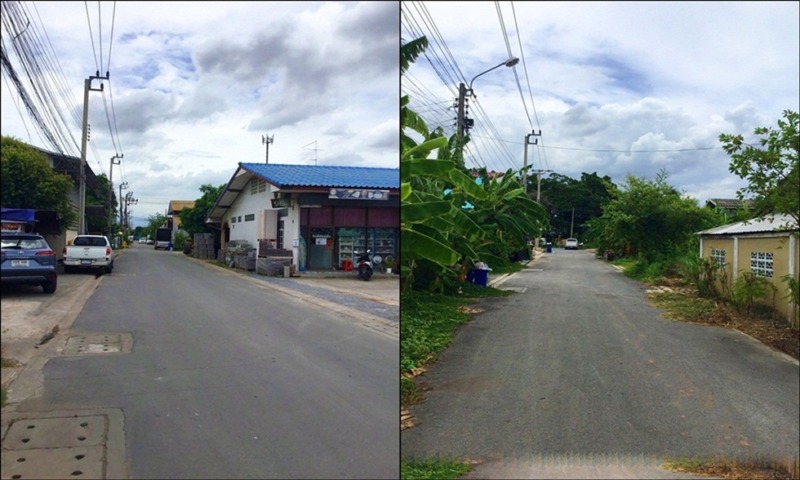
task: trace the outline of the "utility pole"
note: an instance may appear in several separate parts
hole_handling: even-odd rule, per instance
[[[464,83],[459,83],[459,88],[457,104],[457,137],[459,143],[457,153],[457,160],[463,167],[463,146],[465,138],[465,132],[474,125],[474,120],[466,118],[465,111],[466,93],[473,94],[472,84],[475,80],[482,75],[498,68],[502,66],[511,67],[518,63],[519,59],[513,56],[507,60],[474,76],[467,87]]]
[[[119,223],[121,229],[122,227],[124,222],[122,221],[124,220],[123,213],[123,202],[122,191],[123,189],[127,189],[129,183],[125,182],[119,185],[120,192],[119,195],[119,200],[120,206],[119,211],[120,217],[120,221]]]
[[[274,140],[274,134],[271,136],[262,135],[262,144],[266,144],[266,162],[268,165],[269,151],[269,146]]]
[[[108,71],[105,77],[101,77],[98,70],[95,76],[91,76],[84,81],[84,99],[82,129],[82,140],[79,179],[79,190],[78,207],[79,211],[78,228],[78,234],[86,234],[85,208],[86,180],[85,169],[86,167],[86,152],[89,133],[88,116],[89,91],[103,91],[103,85],[101,82],[99,90],[90,86],[93,79],[108,80]]]
[[[125,200],[125,226],[126,230],[130,230],[130,214],[128,208],[129,205],[134,205],[138,203],[138,199],[133,199],[133,192],[129,191],[126,195]]]
[[[122,159],[124,155],[117,155],[115,154],[110,160],[109,184],[108,193],[108,234],[110,239],[112,236],[112,232],[111,232],[113,220],[113,205],[112,201],[113,197],[113,165],[115,164],[120,165],[120,159]]]
[[[530,137],[537,136],[541,136],[541,129],[537,135],[533,130],[531,134],[527,134],[524,139],[524,154],[523,177],[523,185],[525,194],[527,195],[528,189],[527,175],[527,171],[528,145],[538,145],[538,137],[531,144]]]
[[[541,170],[535,170],[534,173],[537,173],[538,177],[537,184],[537,197],[536,199],[537,203],[542,204],[540,203],[541,181],[541,174],[543,173],[552,172],[552,170],[543,170],[539,169]],[[541,236],[541,229],[537,238],[536,242],[536,246],[538,246],[539,242],[542,237]]]
[[[571,227],[570,232],[570,238],[574,238],[573,234],[574,216],[574,214],[575,210],[573,206],[572,211]]]

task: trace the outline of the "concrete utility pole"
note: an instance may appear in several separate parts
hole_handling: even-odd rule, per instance
[[[538,174],[537,189],[537,197],[536,199],[537,203],[541,204],[540,202],[541,180],[541,174],[543,173],[552,172],[552,170],[535,170],[534,172]],[[542,240],[541,233],[541,229],[540,231],[536,241],[536,244],[537,248],[540,240],[541,238]]]
[[[266,144],[266,162],[268,165],[269,150],[269,146],[274,140],[274,133],[272,136],[268,136],[262,135],[262,144]]]
[[[532,143],[529,141],[531,136],[541,136],[541,129],[538,134],[534,131],[530,134],[526,135],[524,139],[524,154],[523,177],[523,185],[526,196],[528,191],[527,182],[527,170],[528,146],[538,144],[538,138]]]
[[[119,224],[121,229],[123,225],[124,216],[123,209],[123,202],[122,191],[123,189],[127,189],[129,183],[125,182],[119,185],[120,192],[119,194],[119,198],[120,207],[119,210],[120,220]]]
[[[115,164],[120,165],[120,159],[122,159],[124,155],[117,155],[115,154],[110,160],[109,184],[108,195],[108,233],[110,239],[112,235],[111,231],[113,220],[113,201],[112,203],[113,195],[113,165]]]
[[[465,111],[466,94],[473,94],[472,85],[475,79],[482,75],[502,66],[511,67],[517,64],[520,60],[514,56],[505,61],[476,75],[470,82],[468,87],[463,83],[459,83],[459,88],[457,104],[457,137],[459,141],[459,145],[457,154],[459,162],[463,165],[463,144],[466,131],[474,125],[474,120],[466,118]]]
[[[79,212],[78,227],[78,234],[86,234],[85,207],[86,181],[85,175],[86,161],[86,152],[89,133],[88,115],[89,97],[89,91],[104,91],[102,82],[99,89],[91,88],[91,83],[93,79],[108,80],[108,72],[105,77],[101,77],[98,70],[95,76],[91,76],[85,80],[84,87],[84,100],[83,111],[82,134],[82,140],[79,179],[79,189],[78,208]]]

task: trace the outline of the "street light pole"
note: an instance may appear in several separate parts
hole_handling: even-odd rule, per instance
[[[512,57],[507,60],[474,76],[470,82],[468,87],[463,83],[459,84],[457,112],[457,116],[458,162],[463,165],[463,147],[465,132],[473,125],[467,125],[465,114],[465,103],[467,94],[473,95],[472,85],[475,79],[493,70],[502,66],[511,67],[517,64],[520,60],[516,57]]]
[[[122,159],[124,155],[117,155],[115,154],[110,160],[109,182],[108,195],[108,234],[111,238],[111,230],[113,218],[113,205],[112,201],[113,197],[113,165],[115,164],[120,165],[120,159]]]
[[[528,191],[527,172],[527,168],[528,146],[538,144],[538,137],[532,144],[530,141],[530,137],[537,136],[541,136],[541,129],[537,135],[533,130],[531,134],[527,134],[524,139],[524,153],[523,176],[523,186],[526,196]]]
[[[127,189],[128,184],[129,183],[125,182],[119,185],[119,189],[120,191],[118,199],[119,198],[120,207],[122,206],[122,191],[123,189]],[[123,224],[123,210],[124,209],[120,208],[120,219],[119,225],[122,226]]]
[[[84,97],[82,127],[82,139],[79,178],[79,185],[78,208],[79,212],[78,225],[78,234],[86,234],[85,207],[86,185],[86,175],[85,171],[86,165],[86,153],[89,134],[88,115],[89,91],[103,91],[103,85],[101,82],[99,90],[90,86],[93,79],[108,80],[108,73],[105,77],[101,77],[98,70],[95,76],[89,76],[84,83]]]

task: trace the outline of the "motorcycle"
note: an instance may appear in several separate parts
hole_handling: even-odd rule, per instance
[[[357,255],[356,266],[355,268],[359,277],[357,278],[367,281],[370,279],[373,273],[373,269],[370,257],[370,250],[366,250],[366,252]]]

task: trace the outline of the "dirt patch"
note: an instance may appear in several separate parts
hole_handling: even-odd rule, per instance
[[[783,353],[800,360],[800,329],[792,328],[785,320],[775,319],[771,312],[761,309],[755,309],[750,312],[740,311],[725,301],[699,298],[695,289],[686,286],[670,285],[660,285],[648,288],[648,297],[655,305],[666,309],[668,318],[687,322],[736,329]]]

